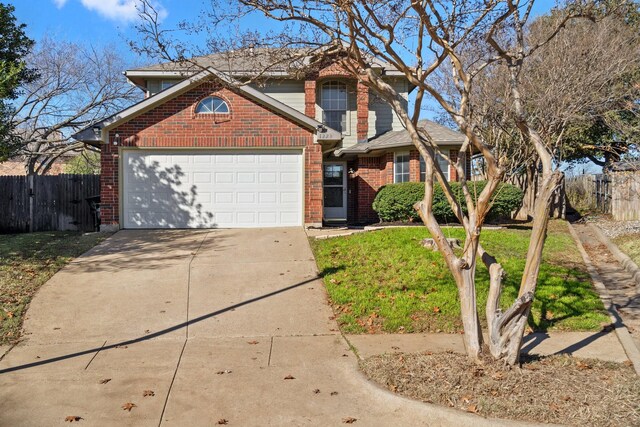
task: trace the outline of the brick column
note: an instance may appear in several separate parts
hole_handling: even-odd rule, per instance
[[[458,180],[457,171],[451,164],[449,167],[449,181],[453,182]],[[449,152],[449,156],[452,163],[453,163],[457,162],[458,158],[458,150],[456,149],[450,149]]]
[[[323,183],[322,160],[322,150],[320,144],[311,144],[306,147],[305,152],[305,212],[304,219],[305,225],[321,225],[323,216]]]
[[[369,88],[359,81],[357,83],[357,142],[366,142],[368,138],[368,131],[369,123],[368,125],[369,102]]]
[[[379,221],[378,216],[371,206],[374,200],[377,192],[381,185],[383,169],[380,164],[386,159],[383,157],[360,157],[357,161],[358,169],[356,178],[358,190],[357,189],[358,206],[356,222],[363,223],[371,223]]]
[[[410,173],[410,182],[420,182],[420,156],[418,150],[410,150],[410,168],[409,166]]]
[[[305,115],[314,119],[315,119],[316,115],[316,80],[306,80],[304,89],[305,91]]]
[[[118,148],[110,143],[101,146],[101,163],[100,186],[100,193],[101,199],[100,204],[101,230],[113,230],[119,228],[119,197],[118,174]]]

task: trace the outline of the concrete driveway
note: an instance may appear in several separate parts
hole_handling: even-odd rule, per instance
[[[59,271],[40,291],[30,306],[25,324],[25,340],[0,360],[0,425],[64,425],[66,416],[79,416],[81,425],[167,425],[210,426],[227,419],[229,425],[340,425],[350,416],[360,425],[498,425],[492,421],[400,398],[369,383],[358,373],[356,356],[339,334],[305,234],[301,228],[282,229],[187,231],[121,231]],[[120,407],[129,402],[137,405],[127,412]]]

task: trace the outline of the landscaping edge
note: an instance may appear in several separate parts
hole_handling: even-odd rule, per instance
[[[600,275],[592,263],[576,231],[571,223],[567,222],[569,230],[576,244],[586,266],[589,274],[598,293],[606,309],[610,315],[616,335],[629,359],[633,365],[636,374],[640,376],[640,351],[636,346],[627,328],[624,324],[611,299],[608,292],[601,279]]]
[[[600,241],[601,241],[620,263],[626,271],[630,273],[636,283],[636,288],[637,292],[640,292],[640,268],[629,256],[624,253],[603,233],[596,227],[593,224],[587,223],[590,228],[596,235]]]
[[[364,372],[360,369],[359,362],[363,360],[356,348],[341,330],[340,334],[342,338],[356,356],[355,371],[356,376],[368,386],[377,392],[392,399],[399,399],[409,406],[416,405],[422,407],[424,412],[430,412],[435,415],[431,420],[436,425],[454,425],[462,427],[485,427],[535,427],[542,425],[536,422],[519,420],[514,420],[503,418],[492,418],[463,411],[463,410],[452,408],[411,398],[395,393],[367,377]],[[557,424],[543,424],[549,427],[560,426]]]

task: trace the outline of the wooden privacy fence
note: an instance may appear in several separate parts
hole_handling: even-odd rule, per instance
[[[587,211],[596,211],[611,214],[612,218],[619,221],[640,220],[640,162],[620,162],[612,165],[605,174],[588,174],[567,178],[567,191],[568,197],[576,209]]]
[[[617,220],[640,220],[640,162],[620,162],[613,165],[608,173],[611,187],[610,192],[611,193],[610,212],[613,218]]]
[[[70,175],[64,174],[55,176],[0,176],[0,233],[11,233],[35,231],[73,230],[88,231],[95,231],[95,217],[90,205],[86,199],[100,194],[100,175]]]

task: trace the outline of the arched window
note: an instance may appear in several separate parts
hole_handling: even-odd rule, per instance
[[[229,113],[229,108],[226,102],[222,99],[218,97],[214,96],[210,96],[201,100],[196,107],[195,112],[204,114],[219,113]]]
[[[345,83],[337,81],[329,81],[322,84],[320,97],[321,99],[321,106],[323,113],[323,123],[329,127],[340,132],[344,133],[348,132],[347,123],[347,87]]]

